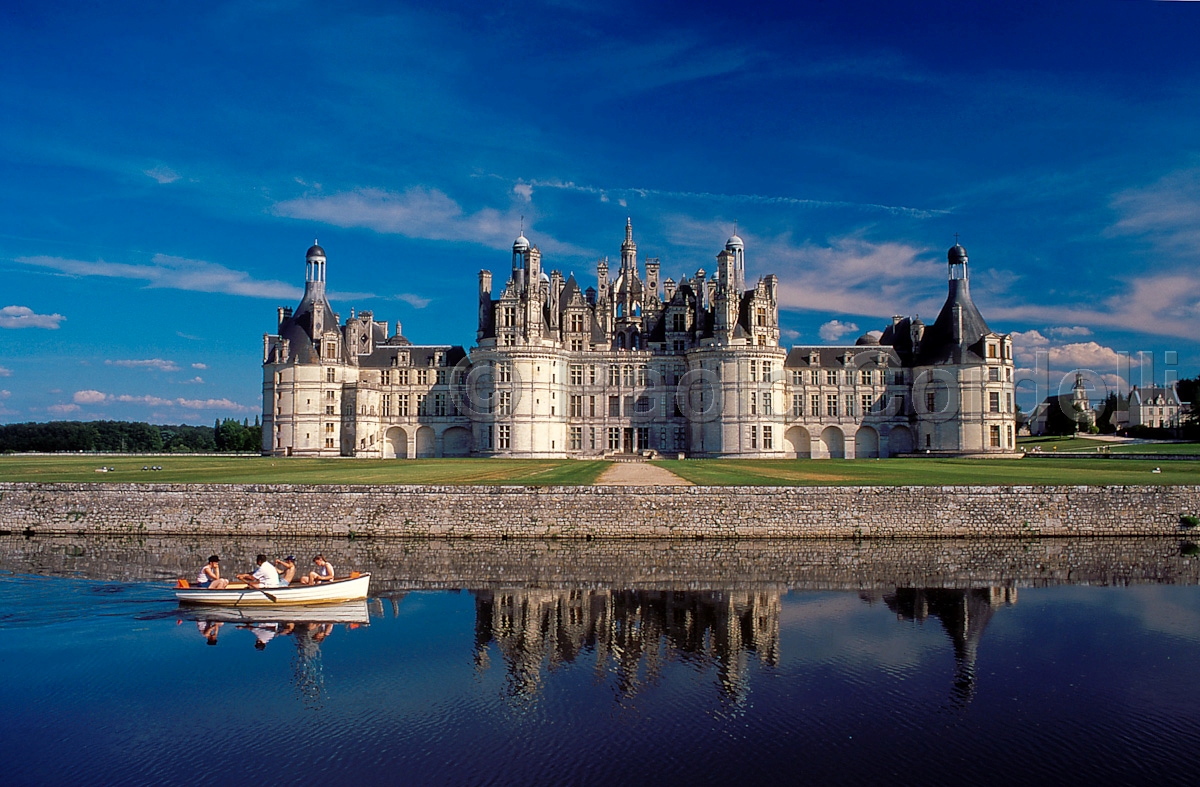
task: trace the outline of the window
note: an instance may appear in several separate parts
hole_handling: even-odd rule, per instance
[[[830,369],[832,370],[826,370],[826,384],[831,385],[838,385],[838,371]]]
[[[589,396],[589,416],[594,418],[597,414],[596,407],[596,396]]]
[[[497,403],[496,414],[503,416],[511,415],[512,404],[511,406],[512,393],[509,391],[499,391],[497,394]]]
[[[810,397],[810,414],[815,417],[820,415],[820,398],[818,394],[812,394]]]
[[[387,386],[391,384],[391,370],[385,370],[381,372],[381,385]]]
[[[1011,424],[1007,427],[1008,447],[1014,447],[1014,428]]]
[[[337,357],[337,346],[336,342],[330,342],[325,345],[326,350],[325,355],[326,358],[333,359]]]
[[[436,384],[441,385],[445,385],[446,381],[446,370],[442,369],[438,369],[436,373]]]
[[[443,393],[435,393],[433,407],[434,408],[433,415],[439,417],[443,417],[447,415],[446,400],[446,395]]]
[[[620,451],[621,447],[621,432],[620,428],[610,427],[608,430],[608,450],[613,451]]]
[[[490,450],[492,447],[492,431],[490,426],[480,430],[480,447],[485,450]]]
[[[576,353],[584,351],[584,340],[577,338],[572,338],[570,341],[570,351]]]
[[[987,358],[997,358],[997,345],[990,343],[987,346]]]
[[[1006,404],[1007,406],[1005,412],[1013,412],[1013,393],[1006,393]]]
[[[572,332],[580,332],[584,331],[584,314],[570,314],[569,329]]]
[[[569,366],[569,384],[574,385],[583,385],[583,368],[582,364],[573,364]]]
[[[620,386],[620,367],[616,365],[612,365],[608,367],[608,386]]]
[[[838,396],[835,394],[830,394],[826,396],[826,416],[838,416]]]
[[[613,395],[608,397],[608,403],[609,417],[620,417],[620,396]]]
[[[680,354],[684,353],[686,348],[684,340],[674,340],[672,345],[673,347],[673,352],[676,354]]]
[[[992,425],[989,430],[990,434],[990,447],[1001,447],[1001,430],[999,425]]]
[[[497,425],[497,447],[502,450],[511,449],[511,427],[508,425]]]
[[[803,372],[800,370],[791,370],[791,381],[792,385],[797,386],[803,385]]]
[[[1000,393],[994,391],[989,393],[989,412],[996,413],[1000,412]]]
[[[904,383],[904,376],[902,371],[896,371],[894,375],[894,385],[900,385]]]
[[[428,369],[419,369],[417,372],[417,385],[428,385]]]
[[[798,418],[804,416],[803,395],[801,394],[792,394],[792,404],[791,413],[793,418]]]
[[[638,427],[636,430],[636,443],[639,450],[647,448],[650,446],[650,440],[649,436],[650,432],[649,427]]]
[[[597,369],[595,365],[588,365],[588,383],[592,385],[596,384],[597,380]]]
[[[384,394],[382,398],[382,406],[381,415],[388,416],[392,415],[392,396],[388,394]]]
[[[499,383],[512,383],[512,370],[510,365],[506,363],[499,363],[495,365],[494,370],[495,381]]]
[[[334,448],[335,446],[333,438],[325,438],[325,448]]]
[[[757,405],[758,399],[757,393],[751,392],[749,396],[749,409],[751,415],[758,415],[758,409]]]
[[[647,365],[639,365],[637,368],[637,386],[647,386]]]
[[[874,410],[873,396],[870,394],[863,394],[861,397],[861,410],[862,414],[866,414]]]
[[[680,332],[686,331],[686,315],[682,313],[674,313],[672,316],[672,326],[671,331]]]
[[[844,397],[844,414],[847,416],[854,416],[854,398],[851,394]]]
[[[578,395],[571,395],[569,398],[569,417],[576,418],[582,417],[583,413],[582,396]]]
[[[926,392],[926,411],[930,413],[937,412],[937,390],[931,390]]]
[[[569,449],[578,451],[582,449],[582,427],[576,427],[578,426],[569,428]]]
[[[426,400],[428,395],[419,393],[416,397],[416,408],[418,416],[425,415],[427,414]]]
[[[635,402],[635,407],[634,411],[639,414],[645,414],[650,412],[653,407],[653,399],[648,396],[638,396]]]
[[[403,418],[409,416],[409,394],[399,394],[397,397],[398,412],[396,413]]]
[[[325,412],[327,415],[331,415],[335,414],[335,405],[326,405]]]
[[[762,413],[765,415],[773,415],[773,407],[772,394],[769,392],[762,392],[761,396],[762,398]]]
[[[758,445],[758,426],[751,426],[749,431],[750,449],[757,449]]]
[[[812,370],[810,376],[810,381],[812,385],[819,385],[819,377],[820,373],[819,370]]]
[[[336,370],[333,368],[328,368],[326,371],[326,381],[331,383],[336,382]]]
[[[635,384],[634,367],[629,365],[623,366],[623,379],[625,387],[634,387]]]
[[[749,361],[749,376],[751,380],[757,379],[758,375],[758,361],[753,359]]]
[[[589,427],[589,449],[593,450],[597,448],[596,433],[596,427]]]
[[[773,450],[773,428],[770,426],[764,426],[762,432],[763,450]]]
[[[992,367],[988,369],[989,375],[989,381],[996,382],[1000,381],[1000,367]]]
[[[397,380],[398,385],[409,385],[409,373],[408,369],[398,369],[396,374]]]
[[[675,428],[675,448],[682,451],[686,445],[686,427],[680,426]]]
[[[516,324],[516,308],[512,306],[507,306],[502,309],[502,325],[505,327],[514,327]]]
[[[325,427],[325,433],[333,433],[335,430],[334,424],[330,422],[326,422]]]
[[[761,366],[762,372],[761,381],[766,382],[772,382],[772,364],[768,361],[764,361]]]
[[[766,313],[766,309],[762,308],[758,308],[756,311],[756,326],[761,327],[765,327],[767,324]]]

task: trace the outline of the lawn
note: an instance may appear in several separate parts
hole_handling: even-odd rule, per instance
[[[173,457],[167,456],[133,457],[44,456],[26,457],[0,455],[0,481],[45,482],[309,484],[501,484],[546,486],[591,484],[610,463],[602,461],[470,459],[374,460],[252,457]],[[113,467],[116,471],[104,473],[95,472],[101,466]],[[143,466],[162,466],[161,471],[142,471]]]
[[[696,484],[703,485],[790,485],[811,486],[834,485],[1089,485],[1200,484],[1200,461],[1182,460],[1158,463],[1137,460],[1005,459],[905,459],[878,460],[674,460],[655,463]],[[1152,473],[1155,467],[1161,468],[1161,473]]]
[[[1063,436],[1059,437],[1044,437],[1022,438],[1018,440],[1018,446],[1030,451],[1037,447],[1041,448],[1042,452],[1097,453],[1098,446],[1106,448],[1114,454],[1183,454],[1200,456],[1200,443],[1192,442],[1151,442],[1131,443],[1099,440],[1082,437]]]

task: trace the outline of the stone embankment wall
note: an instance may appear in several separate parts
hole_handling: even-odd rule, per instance
[[[866,538],[945,537],[1019,538],[1037,536],[1155,536],[1187,534],[1180,517],[1200,513],[1200,486],[1058,487],[585,487],[445,486],[65,484],[0,483],[0,529],[11,532],[132,535],[192,534],[273,537],[631,539]]]
[[[314,554],[323,554],[338,568],[372,572],[372,595],[439,589],[499,590],[509,588],[705,591],[880,590],[895,588],[1043,587],[1074,584],[1200,584],[1200,557],[1194,544],[1177,537],[996,539],[748,540],[610,540],[378,539],[194,536],[123,537],[62,535],[25,537],[0,535],[0,569],[18,573],[79,577],[111,581],[165,581],[194,576],[209,554],[219,553],[224,574],[249,570],[258,551],[276,557],[295,553],[304,567]]]

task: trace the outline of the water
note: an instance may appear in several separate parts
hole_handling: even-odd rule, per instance
[[[0,709],[0,746],[7,784],[291,783],[304,779],[351,781],[355,784],[727,784],[738,782],[839,784],[1194,783],[1200,730],[1200,587],[1188,545],[1154,540],[1012,544],[841,545],[844,565],[809,583],[795,565],[795,544],[742,545],[734,561],[728,545],[706,546],[726,558],[683,550],[639,586],[610,585],[609,574],[632,571],[611,550],[651,563],[647,545],[567,547],[569,569],[549,578],[540,557],[553,545],[521,545],[537,575],[485,582],[488,572],[514,574],[519,561],[506,544],[442,545],[442,561],[420,574],[406,545],[371,544],[354,564],[380,573],[379,598],[325,610],[271,610],[225,621],[178,607],[159,575],[194,544],[13,540],[0,543]],[[888,565],[896,577],[938,575],[942,587],[918,587],[886,579]],[[697,571],[706,563],[726,566],[714,588]],[[467,575],[476,587],[427,589]],[[221,545],[250,555],[263,544]],[[408,574],[387,573],[400,560]]]

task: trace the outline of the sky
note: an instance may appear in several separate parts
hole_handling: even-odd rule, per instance
[[[478,270],[491,269],[502,288],[520,230],[543,250],[543,265],[594,284],[598,258],[617,259],[628,217],[642,258],[660,257],[665,279],[710,270],[734,227],[746,244],[747,277],[779,276],[784,344],[848,343],[902,314],[934,318],[946,293],[946,250],[958,239],[969,251],[973,297],[993,330],[1013,334],[1025,405],[1084,368],[1099,389],[1200,374],[1200,2],[821,2],[769,4],[614,2],[367,3],[96,3],[7,0],[0,17],[0,422],[108,418],[197,424],[261,414],[262,335],[275,331],[277,306],[296,306],[303,288],[305,250],[317,238],[328,253],[328,283],[335,312],[369,309],[415,343],[474,344]]]

